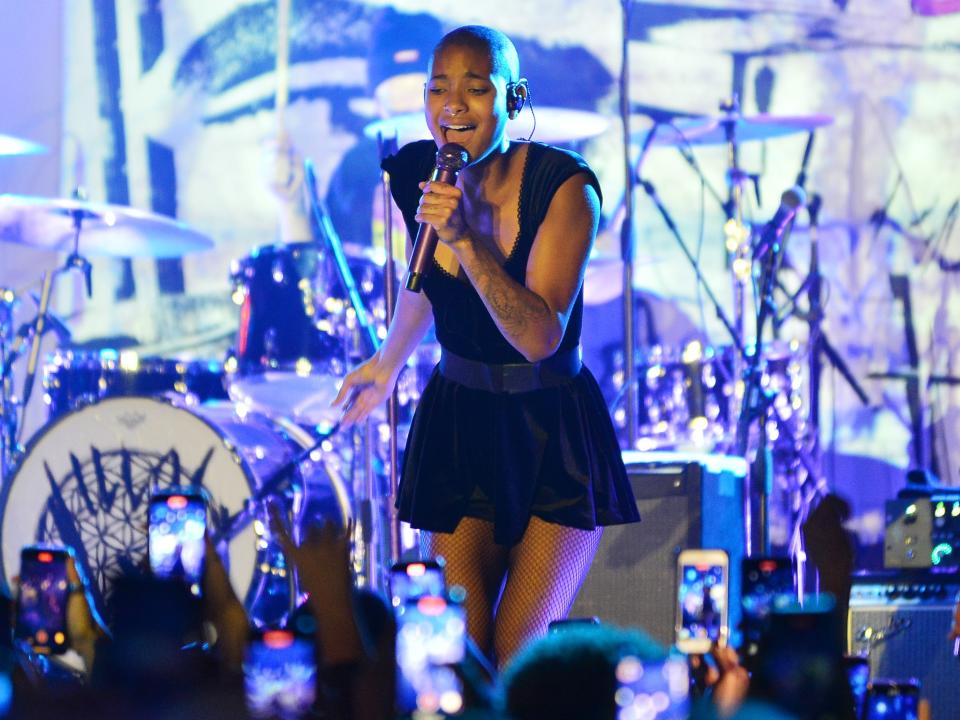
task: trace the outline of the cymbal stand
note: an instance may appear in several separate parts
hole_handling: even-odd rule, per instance
[[[354,542],[354,560],[360,584],[381,590],[385,585],[386,569],[383,554],[389,554],[390,537],[386,537],[388,547],[385,553],[381,551],[385,532],[390,533],[389,522],[382,518],[383,495],[374,472],[372,421],[369,420],[360,427],[354,428],[352,437],[354,450],[351,476],[356,490],[357,512]],[[356,318],[355,347],[348,349],[348,355],[368,356],[378,351],[380,342],[371,314],[367,312],[344,252],[342,243],[321,201],[312,161],[307,158],[304,163],[307,194],[312,216],[331,254],[335,271]],[[356,474],[358,470],[363,474],[358,479]],[[362,466],[358,462],[359,457],[363,459]]]
[[[12,389],[12,375],[7,369],[12,363],[7,361],[14,352],[15,334],[13,329],[14,323],[14,311],[18,301],[12,289],[0,288],[0,367],[4,371],[0,375],[0,483],[5,480],[13,464],[17,433],[17,416]]]
[[[372,354],[379,349],[380,343],[374,324],[365,307],[343,249],[343,244],[321,202],[312,161],[307,158],[304,162],[308,200],[313,217],[333,258],[335,270],[342,286],[348,297],[348,301],[355,314],[362,341],[368,354]]]
[[[88,215],[87,211],[80,209],[70,211],[73,227],[73,249],[62,266],[44,275],[37,315],[29,329],[31,336],[31,343],[25,375],[23,392],[20,402],[22,412],[26,412],[36,380],[39,362],[40,343],[44,333],[56,328],[48,313],[55,280],[58,275],[78,269],[83,275],[87,296],[92,298],[92,266],[89,260],[80,254],[79,249],[83,221]],[[73,194],[74,199],[85,200],[86,194],[82,188],[77,188]],[[22,433],[25,424],[22,416],[18,433]]]
[[[399,560],[403,549],[401,541],[400,521],[395,501],[398,492],[399,476],[399,447],[398,443],[399,399],[397,388],[395,386],[387,402],[387,417],[389,430],[388,461],[387,511],[389,526],[389,546],[391,563]],[[391,183],[390,174],[384,170],[381,177],[384,247],[386,254],[384,269],[384,297],[386,308],[385,322],[388,329],[392,323],[397,297],[397,277],[393,238],[393,221]],[[397,151],[398,139],[396,135],[387,139],[378,133],[378,148],[381,161]]]
[[[659,197],[652,182],[638,177],[637,182],[644,190],[656,207],[668,229],[673,236],[682,252],[688,261],[698,283],[714,309],[717,317],[729,335],[733,345],[736,349],[735,356],[739,358],[745,354],[745,349],[741,337],[732,321],[728,318],[723,308],[703,274],[696,259],[683,238],[675,222]],[[752,514],[750,510],[750,500],[749,493],[744,493],[744,539],[747,556],[751,555],[751,539],[754,533],[752,526]]]
[[[736,124],[739,113],[739,98],[735,95],[728,101],[721,102],[720,109],[727,117],[722,122],[726,138],[728,160],[727,177],[728,197],[724,206],[725,222],[724,226],[725,246],[728,266],[732,272],[732,281],[735,330],[742,345],[745,335],[745,306],[747,294],[747,285],[750,281],[752,265],[751,261],[750,232],[744,223],[743,202],[743,185],[751,179],[739,166],[739,147],[736,132]],[[734,373],[738,377],[740,369],[735,362]]]
[[[720,303],[699,267],[696,258],[683,238],[675,222],[660,198],[652,182],[639,177],[635,180],[644,190],[659,212],[665,224],[688,261],[698,283],[714,308],[717,317],[728,333],[734,346],[740,353],[744,352],[744,347],[734,324],[727,316]]]
[[[638,398],[635,362],[636,344],[634,322],[634,291],[633,284],[635,244],[633,197],[635,182],[644,153],[642,151],[636,171],[630,157],[630,98],[629,41],[633,0],[621,0],[622,10],[622,33],[620,87],[620,110],[624,157],[625,182],[624,191],[624,217],[621,227],[620,245],[623,273],[624,382],[622,391],[626,393],[625,414],[628,447],[634,450],[638,437]],[[655,124],[643,145],[649,147],[657,128]]]

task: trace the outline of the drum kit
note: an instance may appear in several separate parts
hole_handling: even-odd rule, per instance
[[[9,583],[18,569],[20,547],[37,541],[71,545],[95,584],[95,599],[101,605],[117,575],[139,564],[146,550],[146,502],[152,491],[175,485],[201,485],[208,495],[211,533],[227,562],[231,580],[256,623],[273,623],[290,610],[296,598],[296,584],[266,522],[270,505],[286,513],[296,538],[309,525],[323,521],[356,528],[354,561],[360,582],[377,584],[371,562],[383,564],[381,477],[384,471],[383,416],[373,418],[372,427],[338,432],[338,412],[329,406],[347,369],[370,351],[358,337],[360,313],[381,337],[386,324],[382,262],[367,250],[340,244],[337,250],[345,269],[335,269],[329,241],[267,245],[234,262],[229,274],[233,300],[239,307],[239,328],[229,355],[213,361],[141,356],[129,349],[109,348],[94,352],[67,347],[69,333],[57,332],[61,345],[43,362],[38,357],[40,339],[50,330],[66,330],[49,308],[57,276],[79,269],[91,291],[91,256],[175,258],[212,247],[214,241],[184,223],[134,208],[90,202],[79,195],[66,200],[0,194],[0,240],[67,254],[64,265],[44,275],[36,317],[17,327],[14,312],[21,298],[12,290],[0,290],[0,420],[2,488],[0,492],[0,578]],[[48,420],[24,446],[23,411],[40,376]],[[400,419],[405,422],[418,395],[415,373],[405,371],[400,380]],[[349,299],[342,272],[363,308],[359,312]],[[27,365],[19,388],[16,380],[23,363]]]
[[[0,194],[0,240],[67,254],[64,266],[45,275],[36,318],[15,328],[16,293],[0,290],[0,421],[2,488],[0,492],[0,577],[10,582],[21,546],[38,541],[71,543],[97,584],[101,601],[113,577],[138,562],[145,552],[145,500],[154,489],[185,483],[202,484],[209,494],[213,532],[229,561],[230,576],[257,622],[271,623],[289,610],[297,589],[267,525],[267,505],[281,503],[297,532],[320,519],[342,524],[356,520],[355,554],[384,558],[382,518],[372,518],[384,507],[383,475],[389,462],[382,415],[363,431],[338,432],[338,413],[329,406],[347,369],[369,354],[368,344],[383,336],[388,318],[383,261],[330,235],[321,242],[268,244],[233,262],[229,272],[233,301],[240,307],[237,335],[227,358],[213,361],[144,357],[117,348],[92,353],[61,347],[43,365],[37,358],[40,336],[61,324],[48,308],[55,278],[65,272],[81,270],[90,292],[90,263],[86,256],[171,258],[211,248],[214,241],[181,222],[134,208],[90,202],[79,195],[67,200]],[[741,310],[738,306],[732,346],[649,347],[635,353],[638,449],[731,450],[744,396]],[[737,198],[745,177],[736,164],[736,144],[814,130],[830,121],[823,117],[742,116],[733,108],[720,116],[677,120],[667,132],[652,131],[647,144],[689,146],[727,143],[732,149],[726,236],[740,239],[728,248],[732,260],[752,257]],[[758,376],[764,401],[760,425],[784,468],[794,473],[816,421],[806,415],[801,376],[803,355],[797,344],[762,345]],[[542,108],[538,111],[537,139],[568,141],[598,135],[608,123],[593,113]],[[20,414],[40,373],[49,419],[23,449]],[[373,122],[365,132],[411,139],[423,133],[420,115]],[[591,277],[610,279],[611,258],[600,258],[588,269],[585,295],[604,294]],[[418,394],[416,372],[401,376],[402,419],[407,419]],[[0,135],[0,154],[35,150]],[[28,359],[21,393],[14,392],[14,363]],[[741,288],[751,273],[731,262]],[[354,560],[361,576],[364,560]]]
[[[800,526],[826,488],[819,462],[817,402],[824,342],[817,237],[818,195],[807,204],[803,187],[816,130],[833,122],[831,116],[742,115],[736,100],[721,105],[719,115],[655,121],[649,130],[635,139],[642,149],[632,171],[636,184],[645,191],[688,261],[698,284],[728,335],[729,344],[705,348],[698,340],[681,347],[635,348],[629,332],[616,374],[620,397],[635,399],[635,417],[615,406],[613,416],[634,433],[628,444],[639,450],[687,450],[745,456],[753,465],[747,517],[751,520],[745,547],[747,554],[770,554],[773,545],[802,560]],[[733,319],[729,318],[707,282],[696,259],[650,181],[641,175],[646,151],[657,146],[675,146],[717,200],[724,217],[723,236],[732,294]],[[807,141],[795,187],[784,193],[776,218],[765,224],[747,222],[744,201],[757,178],[740,167],[740,144],[764,141],[806,132]],[[774,293],[784,289],[777,276],[783,263],[783,249],[801,205],[809,216],[810,263],[807,276],[799,290],[779,302]],[[726,198],[711,188],[692,151],[698,146],[723,146],[727,149]],[[780,328],[786,316],[794,313],[808,323],[807,345],[780,339]],[[857,391],[857,383],[836,353],[826,353],[828,357]],[[631,367],[623,361],[624,356],[635,358]],[[651,117],[670,115],[662,110]],[[775,496],[779,505],[768,505]]]

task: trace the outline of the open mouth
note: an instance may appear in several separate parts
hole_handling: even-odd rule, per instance
[[[474,131],[476,126],[463,124],[442,125],[441,127],[445,140],[449,142],[456,142],[461,141],[466,138]]]

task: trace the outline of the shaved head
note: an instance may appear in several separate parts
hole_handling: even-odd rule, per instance
[[[443,37],[434,49],[427,74],[432,74],[433,59],[450,47],[461,47],[486,53],[490,59],[492,72],[510,82],[514,82],[520,78],[518,53],[512,41],[502,32],[485,26],[469,25],[455,29]]]

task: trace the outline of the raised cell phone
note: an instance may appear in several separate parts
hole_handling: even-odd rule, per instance
[[[159,578],[180,580],[186,583],[194,595],[200,595],[205,553],[206,507],[205,499],[200,491],[192,490],[166,490],[152,495],[148,506],[148,553],[152,572]]]
[[[917,720],[919,702],[920,682],[915,679],[894,680],[890,679],[878,679],[870,682],[867,689],[866,704],[863,716],[864,720]]]
[[[687,549],[678,554],[677,567],[676,646],[682,652],[690,654],[707,653],[715,642],[719,646],[726,646],[729,636],[729,558],[725,551],[717,549]]]
[[[458,714],[463,708],[463,690],[462,685],[452,666],[463,661],[466,647],[466,616],[463,606],[443,596],[427,595],[406,601],[397,609],[397,706],[401,713],[429,716]]]
[[[69,597],[69,582],[67,574],[67,563],[71,553],[69,547],[34,545],[22,548],[18,593],[16,605],[15,637],[25,640],[40,654],[61,654],[69,648],[67,628],[67,604]]]
[[[310,712],[316,699],[317,666],[313,639],[285,629],[254,631],[249,641],[243,665],[246,703],[252,718],[279,718],[283,720],[291,720],[304,717]]]
[[[443,596],[446,589],[442,558],[435,559],[396,563],[391,567],[390,580],[392,603],[395,608],[399,608],[405,601],[425,596]]]
[[[796,598],[792,560],[788,557],[751,557],[742,559],[741,604],[744,618],[757,618],[765,616],[778,605],[782,606],[790,603]]]
[[[743,559],[741,563],[741,629],[742,633],[741,656],[743,664],[752,671],[759,648],[760,641],[768,615],[778,607],[787,607],[796,601],[792,560],[788,557],[752,557]]]
[[[866,656],[852,655],[843,655],[843,665],[845,669],[847,679],[854,702],[855,718],[859,719],[863,717],[864,707],[870,679],[870,669],[869,660]]]

